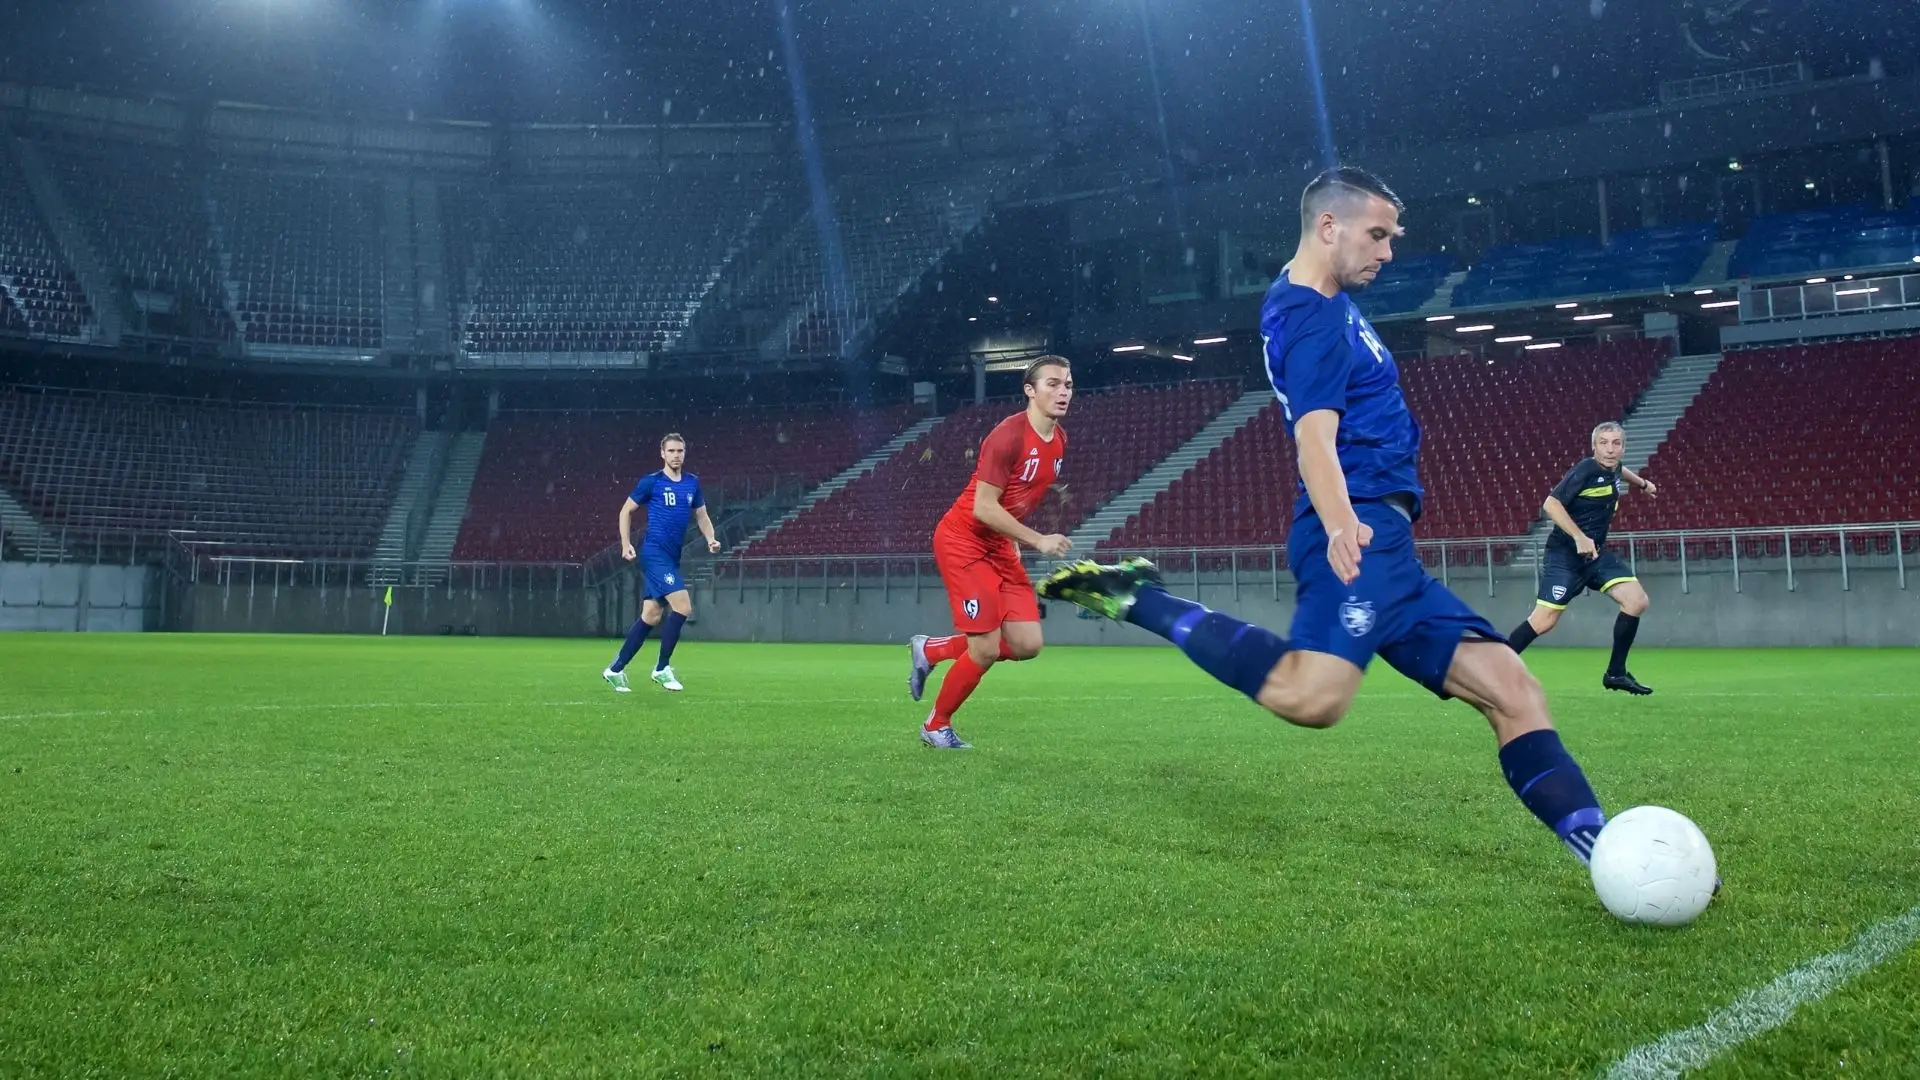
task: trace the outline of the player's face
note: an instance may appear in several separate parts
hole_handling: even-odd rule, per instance
[[[1070,369],[1057,366],[1047,366],[1040,370],[1038,378],[1026,387],[1029,400],[1037,404],[1045,416],[1057,420],[1066,415],[1073,395],[1073,383]]]
[[[664,445],[661,451],[661,455],[663,462],[668,469],[679,472],[683,467],[686,455],[686,448],[684,443],[677,441],[670,441]]]
[[[1606,468],[1611,469],[1617,467],[1624,454],[1624,438],[1622,432],[1609,430],[1600,433],[1594,437],[1594,457],[1597,463]]]
[[[1348,209],[1346,214],[1335,219],[1333,230],[1332,268],[1340,287],[1348,292],[1361,290],[1373,283],[1383,265],[1392,260],[1392,241],[1405,233],[1398,223],[1398,210],[1389,202],[1376,196],[1368,196],[1365,200]]]

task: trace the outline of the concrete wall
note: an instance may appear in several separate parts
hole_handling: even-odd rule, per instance
[[[1684,590],[1679,573],[1642,567],[1642,580],[1653,601],[1637,642],[1654,646],[1920,646],[1920,567],[1909,566],[1908,588],[1900,588],[1898,570],[1886,566],[1850,571],[1845,589],[1837,566],[1828,559],[1815,569],[1796,568],[1791,592],[1784,568],[1742,569],[1738,590],[1725,563],[1708,573],[1688,573]],[[815,581],[800,589],[724,586],[700,590],[696,597],[700,637],[710,640],[900,642],[915,633],[941,633],[952,624],[945,597],[936,582],[921,586],[865,584],[839,583],[822,589]],[[1233,584],[1223,581],[1173,580],[1170,589],[1237,616],[1284,630],[1292,621],[1293,584],[1283,576]],[[1484,569],[1451,580],[1456,592],[1504,631],[1518,624],[1533,607],[1534,585],[1529,572],[1497,578],[1491,597]],[[1060,644],[1143,644],[1156,640],[1133,627],[1080,616],[1076,607],[1049,604],[1043,628],[1049,641]],[[1604,598],[1584,596],[1572,604],[1554,633],[1541,641],[1542,646],[1608,646],[1616,608]]]
[[[77,631],[139,631],[156,626],[158,592],[151,569],[144,567],[0,562],[0,630]]]

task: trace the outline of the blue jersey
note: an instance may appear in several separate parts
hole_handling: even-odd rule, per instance
[[[698,478],[684,472],[679,480],[670,479],[663,470],[639,478],[630,495],[631,501],[647,509],[647,525],[642,546],[655,552],[666,554],[676,562],[694,511],[705,505]]]
[[[1261,323],[1267,373],[1281,405],[1288,435],[1294,437],[1297,418],[1328,408],[1342,414],[1335,443],[1339,461],[1353,500],[1379,499],[1399,492],[1413,496],[1416,518],[1423,494],[1415,466],[1421,433],[1399,389],[1397,365],[1375,331],[1344,292],[1329,298],[1311,288],[1294,284],[1284,271],[1265,295]],[[1302,479],[1295,518],[1312,512]]]

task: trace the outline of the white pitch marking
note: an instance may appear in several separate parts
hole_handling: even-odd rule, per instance
[[[1705,1065],[1720,1054],[1786,1023],[1800,1006],[1821,999],[1854,978],[1906,950],[1920,939],[1920,904],[1904,913],[1866,928],[1846,949],[1821,956],[1790,970],[1763,987],[1745,993],[1695,1027],[1679,1030],[1629,1051],[1604,1074],[1605,1080],[1666,1080]]]

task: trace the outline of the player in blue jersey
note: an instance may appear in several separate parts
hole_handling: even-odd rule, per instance
[[[663,468],[639,479],[620,511],[618,522],[623,557],[630,562],[638,559],[644,583],[642,612],[629,630],[620,651],[602,676],[618,693],[630,690],[624,670],[655,626],[662,626],[659,656],[651,680],[670,692],[684,689],[670,663],[683,626],[692,613],[690,596],[679,566],[681,549],[689,522],[696,523],[712,554],[721,550],[696,476],[685,473],[686,442],[679,433],[668,433],[660,443]],[[643,506],[647,509],[646,533],[637,551],[631,537],[631,515]]]
[[[1595,793],[1553,729],[1540,685],[1495,628],[1426,572],[1414,549],[1412,529],[1424,497],[1415,466],[1421,431],[1403,401],[1393,357],[1347,295],[1369,285],[1392,255],[1402,204],[1377,178],[1355,168],[1323,172],[1306,187],[1301,203],[1302,235],[1296,254],[1266,295],[1261,318],[1267,371],[1296,450],[1304,497],[1298,499],[1287,554],[1299,587],[1290,639],[1167,593],[1151,563],[1133,558],[1114,566],[1082,562],[1061,569],[1039,585],[1040,595],[1072,602],[1167,638],[1204,670],[1294,725],[1326,729],[1347,713],[1374,654],[1442,698],[1459,697],[1483,713],[1493,728],[1505,777],[1520,800],[1584,862],[1605,819]]]

